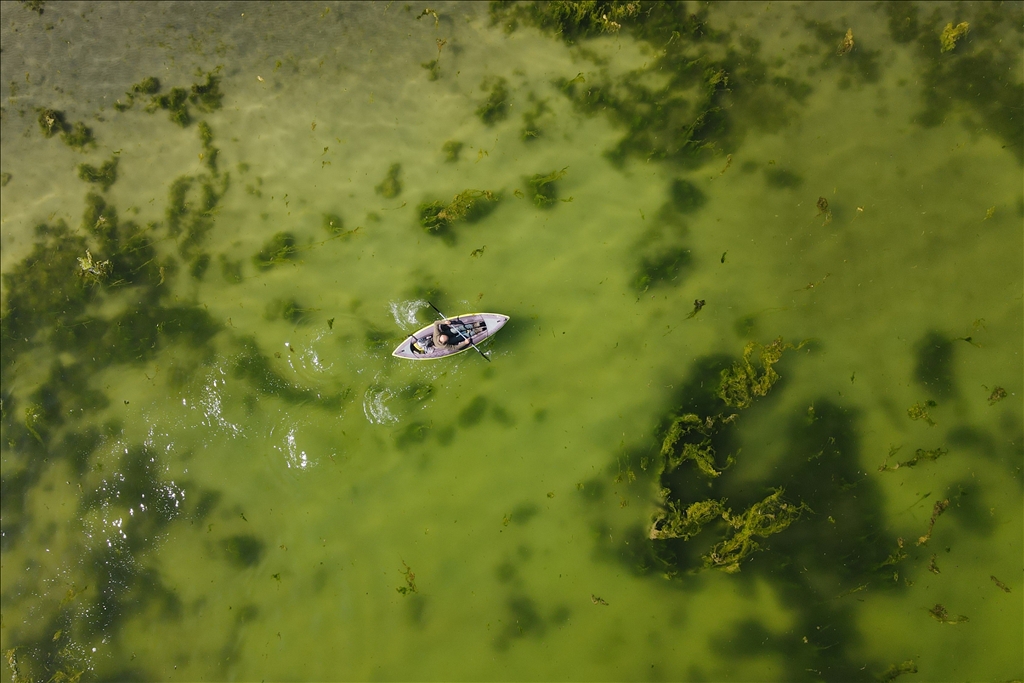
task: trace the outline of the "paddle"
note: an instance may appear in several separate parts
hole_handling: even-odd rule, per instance
[[[473,333],[470,326],[468,337],[467,338],[471,346],[486,360],[490,363],[490,358],[478,348],[473,341]],[[436,313],[441,316],[442,320],[450,320],[438,308],[428,301],[427,302]]]

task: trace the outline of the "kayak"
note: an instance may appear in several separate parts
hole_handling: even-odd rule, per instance
[[[436,323],[450,333],[449,345],[436,344],[434,338],[434,324],[429,325],[410,335],[393,352],[394,357],[416,360],[430,360],[454,355],[470,349],[494,334],[504,326],[509,319],[506,315],[490,313],[473,313],[444,319]]]

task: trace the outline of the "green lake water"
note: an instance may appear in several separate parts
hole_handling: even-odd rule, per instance
[[[560,22],[529,7],[460,3],[2,3],[2,444],[2,676],[13,681],[124,680],[382,680],[1003,681],[1024,679],[1024,360],[1024,79],[1023,4],[619,3]],[[391,357],[404,336],[434,320],[428,300],[450,315],[489,310],[512,318],[483,349],[430,363]],[[421,227],[421,205],[435,204],[433,232]]]

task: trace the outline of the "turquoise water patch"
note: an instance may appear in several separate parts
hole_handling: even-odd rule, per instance
[[[600,3],[511,4],[454,3],[196,4],[4,3],[2,81],[2,528],[0,532],[3,674],[13,679],[596,680],[1014,680],[1022,677],[1023,386],[1022,5]],[[511,319],[482,349],[431,362],[403,362],[391,350],[436,317],[431,304],[450,315],[488,310]]]

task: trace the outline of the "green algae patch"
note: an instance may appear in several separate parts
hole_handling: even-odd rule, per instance
[[[395,163],[390,166],[384,179],[375,188],[376,193],[387,199],[391,199],[400,195],[402,191],[402,185],[400,180],[401,164]]]
[[[259,270],[267,270],[273,267],[287,262],[293,259],[298,251],[296,238],[292,232],[283,231],[275,234],[266,242],[258,253],[253,256],[253,262]]]
[[[950,52],[955,49],[959,41],[969,33],[969,24],[966,22],[961,22],[955,25],[951,21],[946,25],[940,35],[940,45],[942,53]]]
[[[492,23],[500,23],[513,31],[520,20],[538,26],[571,44],[582,38],[618,32],[624,24],[628,24],[639,15],[641,7],[640,2],[630,2],[595,0],[574,1],[556,0],[551,2],[509,3],[492,2],[490,10]]]
[[[797,346],[784,344],[781,337],[764,346],[752,341],[745,346],[742,359],[721,372],[718,396],[730,407],[743,409],[750,406],[754,397],[765,397],[780,376],[773,367],[780,359],[785,350],[802,348],[803,343]],[[758,356],[758,368],[750,361],[756,349],[760,349]]]
[[[725,500],[702,500],[691,504],[684,509],[673,501],[669,501],[667,505],[668,509],[658,515],[653,523],[649,532],[649,538],[653,540],[679,538],[685,541],[690,539],[700,533],[705,525],[728,514],[728,510],[724,507]]]
[[[99,184],[104,191],[116,182],[117,178],[117,170],[119,159],[116,156],[105,162],[98,168],[88,164],[81,164],[78,168],[78,174],[79,178],[87,182]]]
[[[686,461],[692,461],[704,476],[714,478],[721,475],[723,471],[716,469],[715,452],[710,439],[717,432],[721,425],[730,424],[736,419],[737,414],[732,414],[726,417],[710,417],[702,418],[695,414],[689,413],[676,418],[671,424],[662,444],[660,455],[664,460],[664,470],[670,472]],[[724,467],[732,463],[730,458]]]
[[[800,517],[802,513],[809,510],[805,504],[795,505],[782,499],[785,490],[779,488],[762,500],[752,505],[740,515],[732,516],[727,512],[722,515],[731,528],[731,536],[715,545],[703,558],[705,567],[719,569],[728,573],[738,572],[741,563],[760,547],[759,539],[765,539],[786,529]]]

